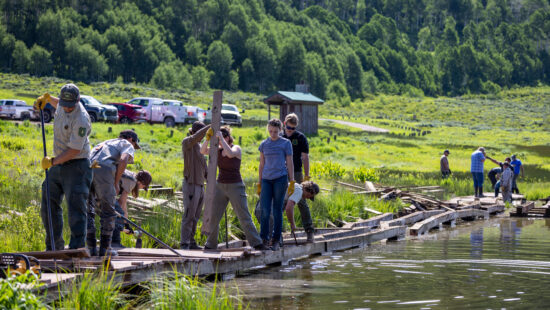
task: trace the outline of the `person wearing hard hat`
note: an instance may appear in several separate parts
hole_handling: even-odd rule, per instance
[[[38,98],[35,103],[35,109],[43,110],[49,102],[56,109],[53,127],[54,138],[53,151],[53,157],[45,156],[42,160],[41,165],[44,170],[49,169],[48,178],[43,182],[42,187],[41,218],[46,229],[46,250],[64,250],[65,243],[62,235],[63,227],[63,211],[61,207],[61,203],[64,195],[67,202],[68,210],[68,220],[71,233],[69,248],[74,249],[85,247],[86,225],[86,202],[92,180],[92,171],[89,160],[90,148],[89,137],[91,130],[91,122],[88,114],[80,102],[80,95],[78,87],[73,84],[66,84],[61,89],[59,98],[46,93]],[[48,199],[51,210],[52,235],[51,237],[48,216]],[[54,242],[54,249],[51,244],[52,237]],[[49,189],[49,198],[47,194],[47,185]]]

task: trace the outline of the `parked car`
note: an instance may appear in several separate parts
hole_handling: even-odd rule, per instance
[[[242,118],[236,106],[231,104],[222,104],[221,115],[221,123],[223,124],[234,125],[239,127],[242,126]]]
[[[116,108],[118,112],[118,121],[121,123],[140,123],[146,121],[144,109],[140,106],[126,103],[110,103],[110,105]]]
[[[118,112],[116,108],[111,106],[102,104],[102,103],[93,97],[85,95],[80,95],[80,101],[88,113],[92,122],[101,121],[113,122],[117,122],[119,117],[118,116]]]
[[[197,110],[198,120],[206,124],[210,124],[212,119],[211,110],[205,110],[201,108],[197,108]]]
[[[150,123],[163,123],[170,127],[176,124],[184,123],[188,121],[188,110],[182,105],[180,101],[172,100],[163,100],[159,98],[143,97],[139,97],[130,100],[128,103],[138,105],[144,109],[146,121]]]
[[[176,114],[180,119],[176,119],[176,123],[190,124],[198,120],[199,119],[197,113],[197,108],[192,106],[185,106],[181,101],[175,100],[164,100],[163,103],[165,106],[178,107],[183,107],[183,109],[173,109]]]
[[[27,105],[25,101],[14,99],[2,99],[0,102],[0,117],[8,118],[13,119],[22,119],[20,120],[30,119],[33,115],[33,106]]]

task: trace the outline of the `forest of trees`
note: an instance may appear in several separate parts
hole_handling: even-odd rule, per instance
[[[373,93],[387,93],[436,96],[470,93],[493,93],[504,87],[550,84],[550,0],[132,0],[0,0],[0,70],[4,72],[27,73],[37,76],[56,76],[77,81],[109,81],[149,83],[156,87],[171,89],[206,89],[210,88],[268,93],[276,89],[291,90],[298,81],[307,81],[313,94],[326,99],[357,99]]]

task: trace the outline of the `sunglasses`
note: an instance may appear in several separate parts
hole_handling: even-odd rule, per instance
[[[292,127],[288,125],[286,125],[286,129],[291,130],[295,130],[296,128],[297,127]]]

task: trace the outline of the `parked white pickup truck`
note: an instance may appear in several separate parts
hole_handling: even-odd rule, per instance
[[[2,99],[0,102],[0,117],[8,118],[13,119],[22,119],[20,120],[30,119],[33,114],[33,106],[27,105],[24,101],[15,99]]]
[[[187,107],[182,105],[181,101],[173,100],[164,100],[159,98],[143,97],[131,99],[128,103],[141,106],[145,112],[145,121],[152,123],[163,123],[170,128],[176,124],[184,124],[189,122],[193,119],[197,120],[196,111],[188,111]],[[193,113],[196,115],[189,115],[189,113]]]

